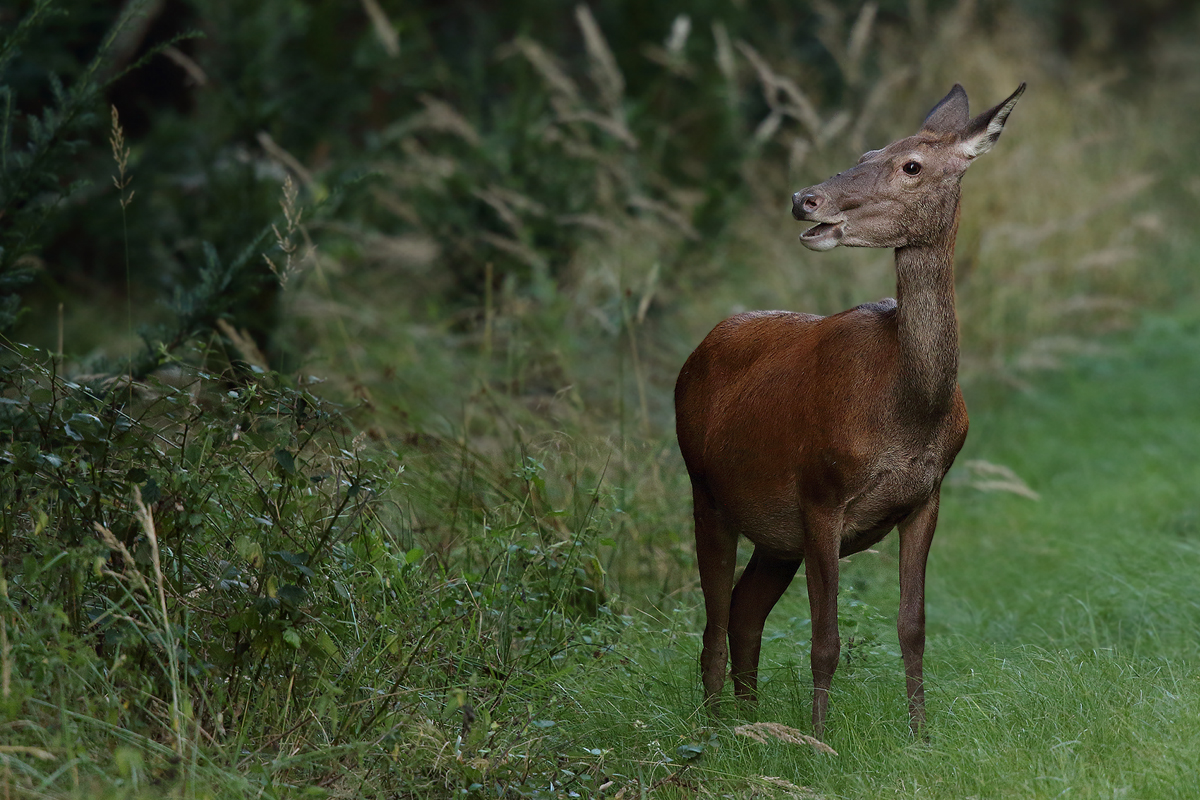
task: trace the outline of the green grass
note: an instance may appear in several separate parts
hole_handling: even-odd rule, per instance
[[[628,634],[609,659],[629,659],[626,665],[579,672],[577,706],[562,715],[579,748],[610,749],[608,769],[649,784],[678,769],[680,745],[703,745],[703,752],[678,780],[656,790],[690,797],[701,784],[718,794],[787,793],[752,776],[782,777],[826,797],[1193,797],[1200,782],[1200,652],[1195,635],[1200,619],[1200,502],[1193,489],[1200,484],[1200,420],[1194,401],[1200,391],[1200,323],[1151,317],[1133,335],[1111,342],[1107,353],[1083,359],[1026,391],[979,404],[963,460],[980,458],[1009,466],[1042,496],[1040,500],[953,484],[944,494],[942,521],[929,565],[927,670],[930,742],[916,743],[908,736],[901,663],[893,629],[896,598],[895,542],[888,539],[878,555],[861,554],[843,569],[842,636],[859,642],[835,678],[828,733],[836,758],[791,745],[754,743],[696,713],[699,615],[691,608],[676,614],[665,627]],[[808,730],[807,604],[799,580],[768,620],[760,718]]]
[[[983,20],[966,0],[935,20],[892,22],[865,46],[882,75],[910,74],[892,85],[846,82],[843,99],[815,95],[832,140],[792,120],[761,130],[763,76],[734,42],[731,75],[715,78],[721,37],[694,34],[692,51],[660,84],[679,96],[661,109],[629,81],[622,101],[591,90],[607,62],[594,52],[558,55],[587,112],[627,119],[643,145],[634,152],[551,103],[556,85],[522,58],[503,60],[533,99],[481,115],[471,108],[479,80],[438,91],[482,136],[448,135],[427,112],[396,120],[393,139],[367,149],[372,191],[395,219],[348,204],[305,215],[321,249],[281,294],[276,334],[322,383],[218,369],[243,347],[229,334],[167,337],[179,358],[118,410],[86,351],[126,355],[124,339],[151,312],[78,292],[59,315],[34,310],[27,328],[47,351],[61,323],[66,356],[51,359],[20,346],[0,356],[0,417],[14,427],[0,445],[0,797],[98,798],[785,797],[1192,797],[1200,780],[1198,653],[1200,529],[1197,317],[1157,316],[1044,373],[1029,370],[1093,348],[1078,338],[1112,330],[1168,297],[1196,298],[1192,142],[1193,46],[1185,27],[1158,48],[1167,76],[1136,101],[1110,89],[1084,58],[1068,63],[1019,15]],[[848,251],[804,257],[781,199],[911,128],[952,82],[963,80],[980,108],[1027,79],[1031,88],[1001,146],[966,179],[956,282],[973,433],[947,488],[929,569],[928,742],[909,737],[896,630],[896,538],[844,565],[840,611],[843,648],[826,735],[838,754],[739,736],[734,725],[754,719],[809,729],[808,607],[800,579],[768,622],[759,710],[731,708],[717,721],[700,710],[700,608],[686,475],[672,437],[671,387],[682,359],[716,321],[743,306],[831,312],[893,291],[891,254]],[[235,261],[264,219],[230,201],[229,175],[215,169],[187,225],[151,215],[153,160],[172,152],[147,141],[133,159],[143,189],[129,212],[135,269],[164,267],[136,253],[169,241],[182,270],[206,238],[218,248],[174,315],[187,323],[236,312]],[[747,34],[777,73],[817,92],[808,56]],[[1039,497],[979,489],[981,462],[1008,469]],[[848,40],[853,19],[823,12],[822,42]],[[133,486],[141,486],[162,543],[149,548],[148,523],[134,516]],[[559,212],[594,211],[605,233],[564,225]],[[705,157],[709,140],[745,151],[725,165]],[[261,206],[275,213],[274,179],[253,183]],[[320,185],[357,164],[336,156]],[[128,552],[96,538],[100,519]],[[718,83],[690,85],[693,66]],[[531,173],[509,159],[528,150]]]
[[[685,551],[648,557],[637,550],[655,531],[675,542],[689,508],[677,459],[661,458],[654,481],[635,482],[622,500],[614,478],[589,473],[582,443],[533,448],[506,478],[500,459],[478,464],[427,443],[426,457],[411,448],[380,512],[380,534],[337,549],[337,565],[322,566],[314,580],[347,581],[348,596],[303,606],[337,641],[325,655],[307,646],[251,674],[171,673],[150,630],[137,667],[68,633],[65,618],[51,607],[13,606],[5,624],[23,693],[6,702],[0,784],[31,797],[564,797],[816,796],[825,798],[1192,797],[1200,780],[1200,647],[1200,507],[1199,416],[1200,318],[1149,316],[1136,328],[1019,391],[974,383],[969,389],[973,432],[943,495],[943,513],[929,567],[927,648],[928,742],[910,738],[894,621],[897,595],[895,538],[844,565],[840,608],[844,658],[834,682],[827,737],[837,756],[782,742],[760,743],[734,733],[734,725],[754,720],[809,730],[808,607],[800,579],[768,620],[759,710],[730,707],[718,721],[702,712],[697,660],[702,619],[694,569]],[[667,577],[650,584],[628,567],[625,594],[597,605],[594,552],[616,564],[659,559],[645,571]],[[1008,466],[1039,498],[975,488],[969,461]],[[412,542],[429,523],[452,534],[420,564]],[[172,689],[182,689],[182,711],[167,713]],[[166,724],[176,712],[186,720],[178,736]],[[154,614],[131,606],[133,616],[154,623]]]

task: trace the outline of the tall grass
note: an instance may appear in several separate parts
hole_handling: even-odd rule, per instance
[[[998,148],[966,176],[956,266],[965,382],[984,378],[1019,387],[1069,354],[1088,350],[1094,334],[1130,325],[1138,308],[1180,288],[1178,266],[1147,267],[1146,253],[1162,252],[1174,212],[1153,200],[1159,165],[1139,133],[1146,117],[1183,119],[1157,101],[1131,97],[1084,64],[1066,63],[1022,15],[1004,12],[983,23],[974,4],[960,1],[940,16],[879,19],[871,3],[845,15],[823,6],[822,38],[842,73],[840,96],[829,100],[826,85],[808,86],[805,63],[730,37],[721,25],[689,28],[691,39],[663,72],[668,83],[716,66],[724,81],[727,121],[744,146],[722,223],[700,233],[688,222],[712,205],[715,187],[677,179],[623,90],[622,72],[586,10],[577,14],[586,53],[582,75],[534,40],[518,39],[499,56],[503,65],[521,59],[550,102],[536,123],[546,159],[567,160],[581,177],[574,188],[590,210],[570,215],[537,198],[538,184],[472,186],[471,191],[507,231],[467,230],[461,246],[473,253],[476,306],[450,310],[429,299],[455,275],[442,267],[449,255],[435,218],[423,219],[404,197],[418,190],[428,203],[454,203],[462,188],[453,177],[475,175],[475,159],[502,159],[505,143],[442,100],[427,99],[424,112],[394,125],[394,147],[377,153],[379,170],[395,178],[375,191],[385,207],[408,223],[404,235],[368,234],[360,263],[324,257],[324,269],[339,280],[298,287],[296,324],[315,340],[320,367],[346,388],[374,398],[372,422],[391,435],[416,430],[464,443],[484,460],[534,450],[559,475],[583,469],[617,487],[624,526],[610,564],[620,585],[675,590],[688,552],[687,490],[671,438],[671,385],[685,355],[719,319],[747,308],[784,308],[830,313],[895,292],[890,253],[846,249],[816,256],[801,249],[787,208],[790,194],[852,163],[862,151],[910,133],[955,80],[965,83],[978,110],[1005,96],[1023,79],[1032,89]],[[567,255],[538,248],[538,227],[546,224],[567,231],[584,226]]]
[[[929,20],[927,28],[889,29],[879,35],[880,82],[859,92],[866,98],[840,112],[851,135],[836,136],[820,147],[803,132],[782,128],[773,137],[803,143],[804,160],[785,174],[776,161],[751,164],[755,200],[730,228],[730,243],[719,252],[727,269],[740,266],[737,307],[783,307],[830,313],[895,291],[890,254],[846,250],[808,257],[795,246],[795,225],[784,212],[791,192],[846,167],[860,152],[913,132],[930,106],[956,81],[967,87],[975,109],[987,108],[1024,79],[1031,85],[1029,101],[1002,144],[964,178],[963,210],[955,261],[966,380],[984,372],[1018,378],[1050,363],[1057,351],[1078,349],[1089,334],[1128,324],[1133,308],[1164,293],[1166,275],[1147,274],[1141,255],[1155,250],[1167,226],[1162,207],[1149,199],[1158,165],[1144,148],[1144,117],[1165,112],[1118,96],[1111,76],[1081,77],[1086,66],[1065,64],[1036,29],[1018,14],[1003,16],[985,31],[970,3],[958,3],[945,18]],[[706,291],[722,303],[690,332],[698,340],[703,327],[733,308],[731,288]],[[706,299],[695,291],[687,296],[693,318]],[[801,64],[780,65],[796,81],[803,73]]]
[[[0,367],[3,502],[0,591],[0,778],[4,791],[36,797],[688,797],[706,794],[773,797],[1182,796],[1194,783],[1194,605],[1190,453],[1194,325],[1149,327],[1128,360],[1084,359],[1098,334],[1133,323],[1143,305],[1193,290],[1194,239],[1173,226],[1192,184],[1163,174],[1186,163],[1154,160],[1187,139],[1176,98],[1196,92],[1186,44],[1164,45],[1159,57],[1177,92],[1158,87],[1138,97],[1060,55],[1017,13],[990,17],[963,1],[935,17],[819,4],[820,37],[837,79],[815,81],[809,61],[770,38],[735,35],[721,21],[679,16],[634,70],[585,6],[573,11],[579,53],[560,52],[526,34],[488,56],[512,91],[483,114],[450,91],[421,95],[419,110],[368,136],[366,194],[303,216],[302,203],[321,199],[321,174],[286,189],[267,262],[285,317],[280,336],[308,354],[298,374],[278,376],[230,309],[244,267],[268,249],[269,226],[232,260],[209,247],[197,291],[180,299],[178,334],[148,360],[158,377],[117,383],[72,361],[11,344]],[[703,715],[695,664],[699,627],[688,484],[671,435],[671,385],[684,356],[720,318],[748,307],[831,312],[893,293],[891,254],[864,250],[807,256],[788,213],[788,196],[914,128],[954,81],[964,82],[977,109],[1004,97],[1023,79],[1031,88],[998,147],[966,177],[957,264],[964,371],[974,422],[963,471],[952,476],[930,572],[930,743],[908,739],[894,627],[895,542],[846,564],[841,613],[846,656],[835,683],[829,755],[806,745],[808,614],[798,585],[769,620],[758,721],[748,709],[725,721]],[[365,6],[386,54],[398,48],[383,5]],[[77,329],[109,318],[93,308],[68,321]],[[1027,393],[988,393],[994,377]],[[1162,183],[1175,187],[1178,207],[1160,200]]]

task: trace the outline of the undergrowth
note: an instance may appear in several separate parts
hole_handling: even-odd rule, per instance
[[[893,795],[991,796],[1009,775],[1027,796],[1051,796],[1044,780],[1168,794],[1162,772],[1137,772],[1136,757],[1189,769],[1183,736],[1156,736],[1199,704],[1185,676],[1192,651],[1154,649],[1155,630],[1185,630],[1187,613],[1134,615],[1110,590],[1040,618],[1062,580],[1049,573],[999,612],[971,592],[931,613],[931,743],[908,741],[893,626],[894,541],[846,566],[840,619],[845,647],[830,724],[840,756],[818,757],[806,742],[808,617],[799,590],[772,617],[764,650],[762,712],[737,707],[720,720],[703,713],[694,662],[699,628],[688,485],[671,433],[671,383],[684,356],[717,321],[735,310],[781,307],[827,313],[894,292],[890,253],[840,252],[801,262],[786,198],[914,127],[956,80],[982,109],[1026,79],[1031,88],[997,149],[965,181],[957,272],[967,394],[1010,400],[1154,302],[1191,296],[1194,243],[1176,222],[1195,206],[1196,188],[1161,156],[1189,138],[1174,93],[1161,86],[1141,97],[1057,50],[1021,12],[967,3],[806,7],[768,32],[750,3],[663,16],[643,42],[586,5],[462,44],[432,4],[397,13],[373,0],[349,11],[270,0],[242,19],[220,0],[194,3],[211,43],[193,48],[147,39],[139,55],[99,53],[64,80],[14,70],[16,48],[53,7],[44,0],[0,38],[3,116],[0,283],[0,327],[17,331],[0,352],[0,779],[6,797],[782,797]],[[947,487],[946,531],[957,515],[989,532],[957,558],[967,582],[1004,597],[1039,557],[1069,551],[1071,521],[1032,515],[1070,464],[1038,465],[992,442]],[[190,79],[197,111],[158,117],[143,138],[131,133],[138,110],[102,106],[112,73],[165,53]],[[1187,36],[1165,39],[1153,64],[1185,93],[1195,91]],[[1005,559],[1011,519],[1058,530],[1062,539],[1028,537]],[[111,119],[118,197],[112,195],[100,119]],[[1132,740],[1123,776],[1105,775],[1104,760]],[[90,259],[124,281],[65,274]],[[1171,522],[1189,538],[1195,515],[1175,508]],[[352,44],[325,48],[331,29]]]
[[[434,468],[424,471],[420,493],[409,484],[408,465],[426,458],[417,449],[389,450],[352,431],[344,411],[311,393],[308,379],[294,385],[271,373],[237,384],[181,364],[129,392],[124,379],[60,377],[55,356],[19,347],[2,372],[4,526],[3,696],[9,752],[33,756],[11,779],[17,789],[40,791],[181,783],[192,786],[236,774],[255,793],[304,784],[346,788],[342,761],[360,764],[353,780],[399,791],[480,783],[519,787],[551,782],[539,753],[553,738],[538,727],[560,701],[554,677],[570,665],[604,657],[608,640],[625,625],[609,608],[597,554],[608,508],[598,486],[578,510],[548,506],[542,464],[530,455],[502,475],[474,475],[474,457],[457,447],[441,489]],[[411,541],[426,506],[453,502],[464,534],[428,556]],[[54,771],[38,771],[38,755],[50,753]]]

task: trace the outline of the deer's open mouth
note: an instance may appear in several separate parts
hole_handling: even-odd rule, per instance
[[[800,237],[801,242],[810,249],[820,251],[831,249],[839,244],[844,234],[844,220],[834,223],[819,223],[803,232]]]

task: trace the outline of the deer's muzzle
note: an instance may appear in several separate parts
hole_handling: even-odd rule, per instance
[[[793,202],[792,215],[797,220],[819,223],[801,234],[800,241],[809,249],[820,251],[831,249],[839,244],[844,235],[845,218],[827,197],[813,188],[809,188],[795,193],[792,198]]]

